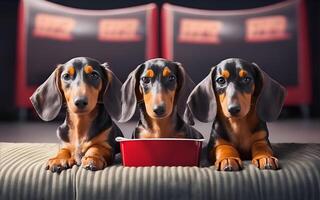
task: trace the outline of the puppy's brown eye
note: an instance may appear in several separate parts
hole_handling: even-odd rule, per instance
[[[150,77],[142,77],[141,79],[144,84],[146,84],[150,83],[151,79]]]
[[[62,78],[66,81],[70,80],[71,79],[71,75],[67,73],[65,74],[63,74]]]
[[[252,79],[249,77],[245,77],[242,79],[243,83],[248,84],[250,83]]]
[[[177,78],[173,75],[171,75],[167,78],[169,78],[169,81],[173,81]]]
[[[220,77],[216,79],[216,82],[221,85],[224,85],[226,82],[225,78],[221,77]]]

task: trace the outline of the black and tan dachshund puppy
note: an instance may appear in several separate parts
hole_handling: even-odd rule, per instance
[[[221,62],[216,66],[212,68],[208,76],[194,88],[189,97],[187,102],[187,106],[184,117],[190,124],[194,124],[193,116],[203,122],[208,122],[213,121],[211,136],[208,146],[209,158],[215,161],[215,165],[218,170],[231,171],[241,170],[242,166],[242,159],[252,159],[252,163],[261,169],[278,169],[279,167],[277,158],[273,154],[268,138],[268,130],[265,122],[277,119],[283,105],[286,92],[284,88],[278,83],[272,79],[255,64],[241,59],[231,58]]]
[[[57,155],[49,160],[46,168],[54,172],[59,172],[64,169],[71,168],[74,164],[81,165],[86,169],[95,170],[99,170],[112,163],[114,154],[120,152],[119,145],[115,140],[115,137],[123,135],[109,115],[118,120],[121,114],[121,97],[120,90],[122,85],[115,75],[111,72],[106,63],[102,64],[92,58],[78,57],[58,66],[50,76],[34,93],[30,98],[33,105],[39,116],[45,121],[53,120],[59,113],[62,106],[66,105],[67,114],[64,122],[57,130],[57,134],[63,145]]]
[[[130,74],[122,87],[122,117],[120,121],[127,121],[134,115],[137,104],[140,111],[140,119],[132,137],[135,138],[204,138],[201,134],[193,128],[188,125],[182,120],[183,114],[188,96],[194,86],[194,84],[183,68],[180,63],[174,62],[160,58],[152,59],[140,65],[132,72]]]

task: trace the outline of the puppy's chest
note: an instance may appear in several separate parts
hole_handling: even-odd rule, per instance
[[[146,128],[140,126],[139,128],[138,126],[138,137],[141,138],[185,138],[186,136],[185,132],[173,130],[169,131],[156,131]]]
[[[227,130],[230,141],[233,145],[237,147],[237,149],[244,152],[248,152],[252,150],[251,149],[253,141],[253,132],[251,128],[248,124],[238,123],[233,123],[228,126],[227,125]]]
[[[97,133],[97,136],[94,137],[89,140],[88,135],[88,131],[82,132],[80,132],[76,130],[71,130],[69,131],[69,135],[70,141],[68,145],[71,150],[73,156],[78,164],[80,164],[82,158],[90,147],[96,144],[106,143],[108,138],[109,133],[111,128],[108,129],[100,133]]]

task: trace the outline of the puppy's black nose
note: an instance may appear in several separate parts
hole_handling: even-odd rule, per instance
[[[232,104],[234,105],[229,105],[228,108],[228,110],[231,115],[235,115],[239,113],[241,109],[239,105],[236,105]]]
[[[156,115],[160,116],[164,114],[165,112],[165,106],[163,105],[157,105],[153,107],[153,110]]]
[[[87,97],[76,97],[74,100],[74,104],[78,107],[76,108],[82,109],[86,107],[88,103],[88,101]]]

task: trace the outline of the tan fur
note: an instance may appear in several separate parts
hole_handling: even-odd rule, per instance
[[[112,147],[107,143],[108,139],[108,136],[110,132],[111,128],[107,130],[106,130],[90,140],[90,141],[85,142],[80,146],[81,150],[84,154],[83,158],[82,158],[81,162],[83,166],[87,166],[91,162],[97,163],[96,164],[99,170],[103,168],[109,163],[110,163],[112,154]]]
[[[179,137],[183,137],[185,136],[181,133],[176,132],[175,127],[175,123],[173,123],[172,118],[173,107],[175,94],[175,89],[174,91],[170,91],[166,93],[162,93],[158,94],[154,99],[152,96],[152,92],[150,92],[146,95],[144,95],[144,100],[148,116],[146,120],[147,120],[150,127],[146,131],[145,129],[140,127],[141,128],[139,136],[142,138],[162,138]],[[159,104],[160,102],[164,102],[166,108],[166,112],[162,118],[159,118],[154,114],[153,107],[155,104]]]
[[[77,163],[81,163],[84,167],[92,163],[96,164],[97,169],[101,169],[110,161],[112,154],[112,148],[107,142],[110,129],[106,130],[90,140],[87,138],[93,119],[95,119],[98,113],[96,105],[97,105],[98,97],[103,84],[100,84],[98,89],[87,85],[82,81],[79,86],[67,88],[64,82],[60,82],[57,78],[57,83],[65,98],[68,108],[69,122],[68,120],[69,130],[69,142],[63,144],[63,148],[58,152],[57,156],[49,160],[47,164],[47,169],[50,169],[54,166],[66,166],[71,167]],[[78,96],[86,96],[88,99],[88,104],[85,111],[79,111],[74,104],[73,99]],[[70,75],[75,73],[74,67],[69,67],[68,72]],[[86,72],[86,73],[90,71],[89,67]],[[79,159],[83,156],[81,161]]]
[[[111,147],[110,148],[106,148],[105,145],[98,144],[96,145],[91,145],[87,152],[86,150],[85,156],[81,159],[82,164],[84,167],[89,165],[93,163],[96,167],[97,165],[97,169],[102,169],[108,164],[111,162],[111,158],[112,154]]]
[[[238,114],[237,118],[241,118],[246,116],[249,112],[251,108],[252,100],[252,94],[250,93],[243,93],[237,92],[236,97],[236,98],[239,102],[241,107],[240,113]],[[229,99],[226,93],[223,93],[218,96],[221,107],[221,110],[226,117],[231,117],[231,115],[228,110],[229,101],[231,101],[230,97]],[[252,91],[253,91],[255,87],[254,85]]]
[[[222,111],[225,116],[229,116],[230,115],[228,109],[228,99],[226,97],[226,93],[221,93],[223,94],[219,94],[219,102],[218,102],[220,106],[219,107],[220,109],[218,110]]]
[[[150,90],[148,93],[144,93],[143,95],[143,99],[145,103],[146,111],[149,116],[152,115],[152,116],[154,115],[153,110],[153,103],[154,105],[153,100],[154,98],[152,93]]]
[[[173,90],[165,91],[158,91],[158,93],[153,92],[152,90],[145,94],[143,94],[143,99],[145,104],[147,115],[146,120],[149,126],[145,128],[141,126],[137,128],[139,128],[139,137],[142,138],[185,138],[184,133],[178,132],[175,129],[175,125],[172,114],[173,112],[175,100],[176,93],[177,87]],[[165,107],[165,112],[163,116],[159,118],[153,111],[154,106],[164,103]],[[163,76],[168,76],[172,73],[168,67],[165,67],[162,73]]]
[[[93,111],[91,114],[85,115],[80,116],[75,114],[70,114],[69,131],[70,140],[68,143],[64,143],[62,148],[56,157],[49,160],[48,165],[49,169],[53,165],[59,163],[73,163],[70,167],[77,163],[81,164],[85,166],[91,163],[89,162],[94,162],[98,169],[102,169],[106,164],[110,162],[112,151],[111,146],[107,143],[109,134],[111,129],[106,130],[90,140],[87,140],[86,136],[87,136],[89,131],[90,125],[97,114],[97,111]],[[82,160],[78,160],[81,158],[82,156]]]
[[[243,78],[243,77],[247,76],[248,73],[246,73],[248,72],[242,69],[239,71],[239,77]]]
[[[251,102],[252,94],[246,93],[242,93],[238,92],[237,96],[241,107],[240,113],[238,115],[239,117],[243,117],[247,115],[249,112],[251,108]]]
[[[86,135],[87,137],[90,127],[90,126],[93,120],[97,115],[98,111],[96,109],[94,110],[88,114],[83,115],[79,115],[75,113],[69,112],[69,122],[68,120],[69,128],[69,138],[70,142],[66,144],[66,146],[70,145],[72,146],[68,148],[72,148],[75,147],[74,151],[78,151],[82,152],[82,148],[78,148],[87,140]]]
[[[255,106],[250,106],[255,103],[252,94],[242,93],[244,94],[238,93],[236,98],[238,99],[241,107],[241,113],[236,117],[232,117],[228,111],[227,107],[228,103],[228,98],[225,93],[218,96],[219,101],[217,103],[218,109],[217,116],[223,124],[230,139],[230,141],[226,141],[220,138],[216,139],[215,145],[210,154],[216,161],[215,164],[218,170],[223,170],[228,166],[232,166],[232,170],[239,170],[242,165],[239,152],[251,155],[253,164],[254,164],[261,169],[264,169],[266,165],[270,165],[273,170],[278,168],[278,160],[273,156],[272,151],[266,140],[267,132],[263,130],[257,132],[253,132],[258,125],[259,121],[256,111]],[[254,91],[255,86],[253,86]]]
[[[94,71],[93,70],[92,66],[88,65],[84,67],[84,71],[86,74],[90,74]]]
[[[217,139],[215,147],[210,153],[215,159],[215,165],[218,171],[219,170],[224,170],[227,166],[231,166],[233,170],[239,170],[242,166],[242,162],[240,158],[239,154],[235,147],[229,142],[226,141],[222,139]]]
[[[154,71],[151,69],[149,69],[147,70],[145,75],[147,76],[145,77],[153,78],[155,75]]]
[[[219,138],[215,141],[215,145],[213,150],[211,152],[211,156],[217,160],[215,164],[218,170],[223,170],[227,165],[231,165],[233,170],[239,170],[242,164],[238,151],[250,154],[254,143],[257,141],[265,139],[266,135],[266,132],[262,132],[254,133],[253,131],[259,122],[255,112],[251,112],[244,118],[227,118],[218,112],[219,118],[223,119],[222,122],[231,141],[222,140],[224,139]]]
[[[232,144],[238,149],[242,151],[246,152],[250,151],[252,145],[255,140],[253,137],[263,138],[267,135],[260,136],[260,134],[253,134],[253,130],[258,126],[259,120],[254,106],[250,106],[253,103],[252,94],[243,93],[243,94],[239,93],[237,97],[240,103],[241,109],[239,117],[231,117],[228,111],[227,107],[228,103],[228,99],[225,94],[219,95],[219,101],[217,105],[218,107],[218,111],[217,116],[221,119],[224,126],[226,128]]]
[[[149,118],[145,119],[148,121],[149,127],[147,128],[139,127],[139,137],[142,138],[185,138],[185,137],[184,133],[176,131],[175,129],[175,125],[173,122],[171,117],[169,116],[170,117],[159,119],[155,119]]]
[[[223,115],[222,116],[219,112],[218,114],[221,119],[223,119],[222,122],[229,136],[231,141],[230,142],[238,149],[245,152],[250,152],[253,142],[256,141],[256,138],[261,139],[261,138],[265,138],[266,134],[262,135],[263,134],[253,134],[253,131],[257,125],[259,121],[259,120],[255,112],[256,111],[251,111],[248,115],[243,118],[228,118]]]
[[[59,165],[65,167],[63,168],[71,167],[76,164],[76,163],[75,159],[71,156],[71,152],[70,150],[66,148],[63,148],[59,150],[58,154],[54,157],[48,160],[46,168],[49,169],[50,169],[54,166],[58,166]]]
[[[63,93],[65,97],[67,103],[68,109],[71,112],[77,113],[81,112],[83,114],[87,113],[93,110],[95,107],[97,103],[99,94],[102,87],[102,84],[100,84],[98,89],[88,85],[83,82],[81,82],[79,86],[74,87],[70,86],[68,89],[63,81],[61,85]],[[83,110],[79,111],[77,107],[75,105],[73,99],[78,96],[86,96],[88,99],[88,105],[87,105],[85,110]]]
[[[174,100],[176,91],[175,90],[171,91],[171,90],[167,92],[160,91],[159,93],[155,94],[151,91],[143,95],[143,98],[145,103],[147,114],[152,118],[157,118],[156,114],[154,113],[153,108],[156,105],[158,105],[163,102],[165,104],[166,110],[166,111],[163,117],[167,117],[172,113],[174,104]]]
[[[74,76],[75,72],[75,68],[72,66],[70,66],[68,70],[68,72],[70,76]]]
[[[169,76],[171,74],[171,70],[167,67],[166,66],[163,70],[162,75],[165,77]]]
[[[139,138],[184,138],[186,137],[184,133],[175,131],[176,130],[167,131],[163,131],[159,132],[152,130],[154,129],[149,129],[147,130],[143,128],[140,128]]]
[[[230,72],[227,70],[223,70],[221,74],[225,79],[228,79],[230,76]]]
[[[265,139],[261,139],[257,138],[253,143],[252,148],[252,163],[257,167],[261,169],[264,169],[268,164],[271,168],[272,169],[278,169],[279,167],[278,163],[278,159],[273,156],[273,154],[272,150]],[[259,135],[259,131],[258,133],[254,133]],[[265,134],[267,133],[263,133],[261,134]]]

